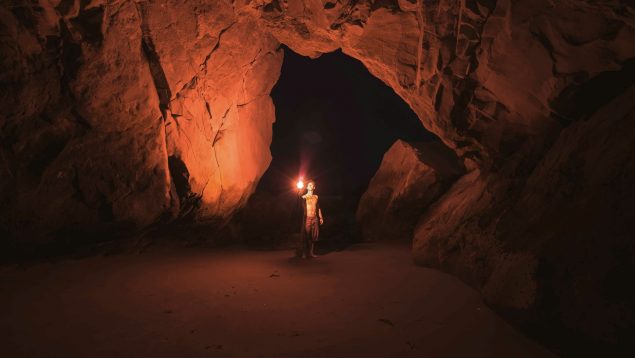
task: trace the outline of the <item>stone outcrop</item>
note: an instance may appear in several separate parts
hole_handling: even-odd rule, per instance
[[[275,111],[269,93],[279,75],[282,57],[278,42],[270,35],[261,31],[254,16],[244,13],[226,1],[86,1],[43,1],[35,5],[17,1],[1,7],[2,96],[0,102],[4,108],[0,125],[2,140],[0,176],[3,229],[20,241],[35,237],[46,241],[75,234],[138,230],[158,222],[187,216],[199,222],[217,223],[225,220],[246,201],[270,161],[269,147]]]
[[[470,173],[462,178],[423,216],[414,236],[413,254],[417,262],[453,273],[482,291],[487,300],[514,319],[543,332],[543,340],[567,332],[570,342],[553,338],[553,344],[575,349],[575,337],[592,337],[585,346],[625,343],[624,327],[633,322],[633,308],[623,290],[606,291],[614,272],[632,272],[635,261],[630,253],[618,258],[608,252],[633,252],[633,231],[622,218],[617,223],[607,217],[632,217],[633,209],[627,207],[627,196],[622,194],[623,204],[603,202],[596,215],[585,215],[584,231],[571,225],[581,218],[572,207],[607,196],[616,198],[617,189],[606,184],[631,175],[615,165],[589,183],[584,171],[558,155],[560,141],[575,142],[572,131],[588,121],[609,122],[607,108],[613,105],[619,113],[629,113],[624,98],[635,98],[627,90],[632,85],[635,31],[633,8],[620,1],[598,3],[587,1],[439,1],[363,1],[303,2],[270,1],[262,8],[263,18],[273,35],[297,52],[312,56],[336,47],[364,63],[371,73],[393,88],[418,115],[422,123],[463,159]],[[578,182],[584,187],[575,202],[551,221],[569,222],[558,230],[569,231],[568,238],[550,232],[551,225],[544,225],[535,241],[531,238],[546,217],[541,206],[565,209],[565,202],[554,199],[553,193],[570,191]],[[601,157],[611,154],[598,147],[583,151],[571,158]],[[623,131],[614,138],[626,153],[632,134]],[[560,179],[542,168],[550,156],[554,170],[565,170]],[[541,219],[522,216],[530,203]],[[612,227],[611,239],[602,239],[598,231]],[[578,244],[589,254],[565,256],[569,249],[580,254]],[[531,194],[543,184],[550,195]],[[631,156],[622,154],[624,168],[630,168]],[[586,315],[584,305],[598,308],[594,315]],[[620,116],[616,126],[624,126],[629,117]],[[571,275],[587,275],[585,279],[571,279]],[[574,302],[581,294],[591,298]],[[533,179],[542,171],[543,179]]]
[[[632,129],[635,11],[626,1],[444,0],[272,0],[38,1],[11,0],[0,5],[0,231],[18,243],[35,236],[45,241],[85,232],[130,231],[182,217],[209,223],[223,222],[246,201],[270,159],[268,150],[274,113],[269,92],[277,78],[282,58],[279,43],[312,58],[337,48],[360,61],[407,102],[425,125],[462,159],[470,172],[459,180],[423,215],[414,236],[413,251],[417,262],[451,272],[482,291],[487,300],[515,319],[585,339],[586,345],[624,343],[634,319],[633,300],[618,283],[631,277],[634,267],[630,199],[633,174]]]
[[[183,35],[168,28],[156,31],[156,36],[161,42],[155,46],[160,59],[165,57],[167,64],[184,64],[185,68],[194,67],[190,73],[178,72],[172,75],[166,74],[170,87],[178,90],[172,97],[167,108],[166,132],[167,154],[175,166],[186,167],[181,171],[171,171],[175,184],[183,181],[183,186],[175,185],[181,208],[181,215],[189,210],[188,205],[194,204],[198,221],[219,219],[226,220],[235,210],[243,205],[254,190],[258,180],[267,168],[271,159],[269,148],[275,116],[273,103],[269,94],[278,78],[283,55],[276,40],[268,34],[260,32],[258,25],[250,16],[234,16],[230,6],[221,2],[211,2],[215,6],[209,6],[204,13],[199,14],[202,29],[192,29]],[[173,11],[166,11],[158,6],[154,14],[172,14],[174,27],[178,27],[178,20],[182,13],[188,12],[180,2],[175,2]],[[184,49],[200,47],[208,51],[195,58],[183,58],[182,52],[170,44],[179,43]],[[192,45],[182,39],[188,35],[205,34],[217,34],[215,38],[204,40],[191,39]],[[159,18],[155,20],[158,28],[169,20]]]
[[[39,233],[56,236],[65,236],[77,231],[88,230],[98,232],[114,226],[126,228],[149,225],[170,206],[168,167],[160,102],[142,46],[141,18],[133,2],[117,7],[96,6],[84,8],[68,2],[59,3],[57,9],[49,5],[33,7],[20,3],[1,7],[2,35],[2,107],[6,108],[0,121],[2,140],[2,223],[20,239],[40,238]]]
[[[514,157],[536,157],[545,145],[546,139],[558,132],[562,124],[575,120],[580,114],[570,106],[574,89],[602,71],[619,70],[627,59],[632,58],[635,51],[628,41],[633,38],[633,20],[618,2],[600,5],[582,1],[571,2],[529,1],[514,2],[506,1],[281,1],[275,0],[262,7],[262,15],[269,30],[281,41],[297,52],[311,56],[337,48],[364,63],[371,73],[393,88],[418,114],[424,125],[475,167],[499,167]],[[585,24],[584,32],[578,28],[581,23]]]
[[[367,189],[360,199],[356,215],[363,239],[371,241],[410,241],[412,238],[414,226],[427,207],[443,194],[453,182],[464,173],[463,165],[452,151],[439,142],[417,143],[397,140],[385,154],[377,172],[371,180]]]
[[[635,272],[633,261],[633,223],[635,212],[631,204],[635,194],[630,184],[635,175],[635,162],[631,145],[635,137],[633,129],[635,86],[602,108],[586,120],[575,123],[563,130],[554,144],[522,185],[498,174],[488,175],[476,170],[461,178],[424,215],[414,232],[413,255],[417,262],[453,273],[479,288],[488,302],[534,331],[538,336],[556,346],[566,346],[570,353],[585,354],[590,347],[603,352],[606,343],[626,347],[628,340],[628,327],[633,321],[633,295],[624,286],[624,280]],[[587,337],[586,344],[579,345],[579,336]]]

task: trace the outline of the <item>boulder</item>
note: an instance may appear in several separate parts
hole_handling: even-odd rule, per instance
[[[357,221],[362,235],[365,240],[374,241],[384,240],[389,241],[411,241],[414,226],[427,207],[443,194],[454,181],[463,174],[464,168],[454,153],[440,142],[417,143],[397,140],[385,154],[380,166],[360,200],[357,210]]]
[[[629,328],[635,324],[634,295],[623,284],[635,271],[634,259],[635,211],[632,204],[635,194],[631,184],[635,174],[635,159],[631,148],[635,138],[635,86],[604,106],[584,121],[577,122],[564,129],[547,154],[523,183],[502,179],[508,176],[501,173],[487,175],[477,170],[462,177],[424,214],[415,230],[412,255],[417,263],[452,272],[481,291],[486,301],[544,342],[575,355],[583,355],[589,352],[618,352],[629,347]],[[580,337],[585,337],[586,343],[580,344]]]

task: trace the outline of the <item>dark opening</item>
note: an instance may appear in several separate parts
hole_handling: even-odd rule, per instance
[[[323,245],[341,240],[350,241],[353,235],[356,204],[380,165],[383,155],[397,139],[420,142],[437,140],[436,136],[425,130],[415,113],[391,88],[369,73],[362,63],[338,51],[313,59],[299,55],[285,47],[285,56],[280,78],[271,93],[276,109],[276,121],[273,126],[273,138],[271,146],[272,162],[262,178],[246,209],[239,215],[254,231],[251,236],[254,244],[274,244],[289,237],[288,232],[299,228],[294,211],[294,200],[297,196],[293,183],[300,175],[317,181],[317,190],[326,219],[321,235]]]
[[[319,191],[323,194],[345,196],[363,191],[380,164],[383,155],[396,139],[403,139],[409,141],[434,141],[437,137],[424,129],[417,116],[405,102],[389,87],[369,73],[362,63],[338,51],[324,55],[314,60],[299,55],[285,47],[285,56],[280,78],[271,93],[276,109],[276,122],[273,126],[273,137],[271,149],[273,159],[269,168],[260,181],[259,189],[277,193],[289,190],[289,178],[295,179],[303,170],[305,175],[319,181]]]

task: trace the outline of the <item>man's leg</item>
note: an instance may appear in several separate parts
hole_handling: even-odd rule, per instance
[[[304,230],[302,240],[302,258],[306,258],[310,257],[311,245],[310,247],[311,239],[311,222],[310,218],[305,219],[305,224],[303,230]]]
[[[312,257],[317,257],[314,253],[315,242],[318,240],[319,234],[319,226],[317,217],[312,220],[311,232],[310,237],[310,249],[309,256]]]

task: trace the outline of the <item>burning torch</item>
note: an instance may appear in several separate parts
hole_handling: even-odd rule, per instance
[[[304,187],[304,182],[302,178],[301,178],[297,181],[296,186],[296,187],[298,191],[298,196],[300,196],[301,192]]]

